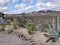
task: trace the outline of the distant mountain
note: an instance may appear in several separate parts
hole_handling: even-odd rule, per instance
[[[39,11],[35,11],[30,13],[26,13],[16,14],[6,14],[4,15],[15,16],[23,16],[21,15],[30,16],[28,15],[32,16],[36,15],[35,16],[39,15],[37,16],[42,15],[53,14],[59,14],[60,16],[60,11],[55,11],[49,10],[43,11],[45,10],[41,10]]]

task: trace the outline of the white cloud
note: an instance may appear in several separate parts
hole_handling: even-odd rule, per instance
[[[15,5],[15,7],[10,7],[10,9],[13,8],[18,8],[15,10],[10,10],[7,12],[4,13],[14,14],[21,13],[25,12],[26,4],[22,4],[24,3]]]
[[[26,7],[26,4],[22,4],[24,3],[15,5],[15,7],[22,9]]]
[[[19,1],[20,0],[12,0],[12,3],[15,3]]]
[[[30,0],[30,3],[33,3],[34,1],[35,0]]]
[[[29,6],[24,9],[29,10],[33,7],[33,6]]]
[[[12,10],[7,11],[10,13],[22,13],[27,12],[25,13],[29,12],[42,10],[47,10],[51,9],[56,10],[60,10],[60,0],[56,0],[52,2],[51,1],[49,2],[44,2],[46,3],[42,2],[40,1],[42,0],[35,0],[38,1],[34,4],[36,5],[30,5],[23,3],[26,2],[33,3],[35,1],[33,0],[21,0],[24,2],[20,4],[16,3],[18,4],[15,3],[19,0],[12,0],[13,3],[14,3],[15,7],[13,5],[13,7],[15,10],[10,11]],[[11,0],[0,0],[0,6],[2,6],[3,4],[3,6],[7,4],[7,3],[11,1]],[[4,11],[8,9],[8,7],[2,7],[1,9],[0,7],[0,11]],[[48,0],[46,0],[46,1],[47,1]],[[16,4],[16,5],[15,6],[15,4]],[[28,6],[27,7],[27,5],[28,5]],[[11,10],[11,7],[10,8]],[[18,9],[15,9],[16,8]],[[7,12],[6,11],[6,13],[7,13]]]
[[[9,11],[7,13],[7,11],[3,13],[11,14],[14,14],[23,13],[19,10],[12,10],[14,11]]]
[[[50,3],[54,5],[53,7],[56,9],[54,10],[58,10],[60,7],[60,0],[55,0],[55,2]]]
[[[38,4],[40,1],[41,3],[41,0],[36,0]]]
[[[41,3],[36,3],[35,6],[35,11],[44,10],[45,10],[45,6],[44,8],[45,3],[39,2]]]
[[[19,4],[14,6],[16,7],[14,8],[17,8],[17,10],[9,11],[7,12],[12,14],[15,13],[13,14],[20,13],[28,13],[32,11],[32,8],[35,6],[26,6],[26,4]],[[5,13],[7,13],[6,11]]]
[[[0,7],[0,12],[3,12],[7,10],[9,8],[7,7]]]
[[[39,0],[38,0],[35,6],[35,7],[37,11],[42,10],[47,10],[51,9],[56,10],[60,9],[60,0],[57,0],[53,2],[48,2],[44,3]]]
[[[22,0],[23,3],[30,2],[28,3],[33,3],[34,0]]]
[[[33,4],[32,6],[28,6],[25,8],[25,12],[28,13],[33,11],[34,7]]]
[[[23,3],[30,1],[28,0],[22,0]]]
[[[0,6],[5,6],[6,4],[10,2],[10,0],[0,0]]]
[[[24,12],[26,7],[26,4],[22,4],[24,3],[16,5],[15,4],[16,9],[17,7],[20,12]]]

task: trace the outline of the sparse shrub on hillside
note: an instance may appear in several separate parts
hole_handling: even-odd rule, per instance
[[[24,25],[25,23],[26,25],[27,20],[26,16],[23,15],[21,19]]]
[[[16,17],[17,20],[20,24],[21,20],[21,17]]]
[[[18,23],[16,20],[12,22],[12,26],[16,29],[17,29]]]
[[[22,15],[24,16],[21,18],[21,25],[23,25],[23,27],[26,27],[28,31],[29,34],[32,34],[36,27],[36,26],[33,22],[29,22],[26,17],[27,16]]]
[[[33,34],[31,33],[35,30],[36,26],[34,23],[27,22],[26,24],[26,28],[27,28],[29,34]]]
[[[11,15],[10,20],[13,21],[13,17]]]
[[[13,30],[11,26],[9,25],[5,25],[5,33],[10,34],[14,31]]]
[[[27,20],[28,19],[22,18],[22,23],[25,24],[26,24]]]
[[[27,23],[27,19],[24,17],[22,17],[20,21],[20,23],[21,27],[25,27],[26,23]]]
[[[10,17],[6,17],[5,19],[5,23],[9,24],[14,21],[13,17],[11,15]]]
[[[5,27],[5,24],[1,24],[3,25],[0,25],[0,31],[4,31]]]
[[[15,26],[17,25],[14,21],[13,26],[16,30],[17,27]]]

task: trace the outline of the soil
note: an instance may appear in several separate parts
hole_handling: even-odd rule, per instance
[[[48,38],[49,37],[45,37],[44,34],[49,34],[47,33],[38,31],[35,31],[34,35],[33,33],[33,39],[36,43],[36,45],[53,45],[53,43],[51,42],[46,42]]]
[[[47,34],[45,32],[35,31],[34,30],[34,34],[30,35],[28,34],[27,29],[23,28],[20,28],[15,30],[20,33],[21,35],[21,33],[25,36],[27,37],[32,36],[30,40],[22,40],[22,38],[20,38],[14,34],[5,34],[4,32],[0,32],[0,45],[53,45],[53,43],[51,42],[46,42],[48,38],[43,35],[43,34]],[[31,42],[31,40],[32,40],[32,41]],[[34,43],[33,44],[33,42],[34,42]]]
[[[0,45],[29,45],[27,41],[23,41],[23,40],[18,38],[17,36],[12,34],[8,34],[0,33]]]

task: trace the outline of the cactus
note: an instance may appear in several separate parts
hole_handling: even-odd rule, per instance
[[[60,38],[58,38],[58,39],[55,43],[54,45],[60,45]]]
[[[52,28],[51,25],[50,26],[47,22],[49,29],[50,30],[47,30],[50,34],[52,36],[55,38],[57,38],[57,39],[54,45],[60,45],[60,23],[59,16],[55,17],[53,16],[52,26],[53,26]]]
[[[57,31],[57,24],[59,24],[55,21],[57,21],[57,17],[55,20],[53,16],[52,25],[54,27],[50,27],[52,26],[46,22],[49,28],[49,29],[46,30],[52,35],[58,35],[56,29]]]

